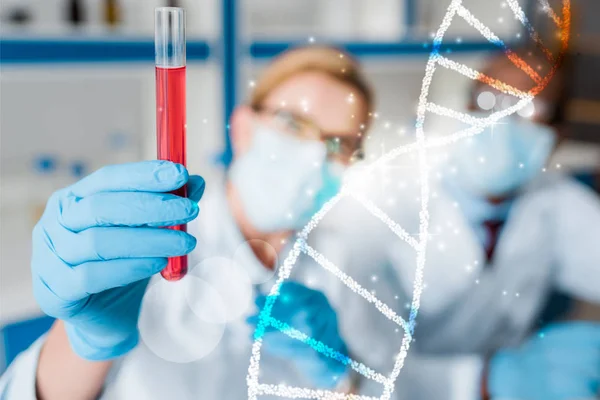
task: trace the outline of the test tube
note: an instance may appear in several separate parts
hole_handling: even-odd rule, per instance
[[[157,159],[171,161],[186,166],[186,51],[185,14],[183,8],[171,7],[160,7],[155,10],[155,44],[157,115]],[[166,280],[173,281],[179,280],[186,274],[188,267],[187,256],[169,258],[166,268],[160,273]],[[186,185],[173,193],[187,198],[187,189]],[[186,232],[186,224],[169,228]]]

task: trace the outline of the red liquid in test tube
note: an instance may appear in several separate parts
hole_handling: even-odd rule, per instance
[[[157,137],[157,159],[171,161],[186,166],[186,99],[185,16],[183,8],[171,7],[161,7],[156,9],[155,16],[156,93]],[[181,279],[187,272],[188,267],[187,256],[169,258],[167,266],[160,274],[167,280],[174,281]],[[173,193],[179,196],[187,197],[187,189],[185,185]],[[186,224],[168,228],[182,231],[186,231]]]

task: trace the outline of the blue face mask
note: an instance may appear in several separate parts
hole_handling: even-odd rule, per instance
[[[487,197],[500,197],[511,193],[519,189],[537,175],[545,165],[554,147],[556,139],[554,132],[551,128],[525,119],[507,118],[506,120],[469,139],[465,140],[458,144],[451,158],[452,162],[457,168],[457,174],[452,179],[464,189],[476,195]]]
[[[316,193],[312,207],[306,212],[302,219],[304,221],[302,227],[330,200],[340,192],[342,185],[342,178],[346,168],[342,164],[330,162],[324,163],[321,171],[322,183],[320,190]]]
[[[337,194],[341,186],[342,167],[326,162],[326,146],[320,142],[299,139],[273,130],[263,126],[257,126],[250,149],[232,164],[229,178],[239,194],[244,212],[254,227],[263,232],[273,232],[301,229],[320,208],[330,199]]]

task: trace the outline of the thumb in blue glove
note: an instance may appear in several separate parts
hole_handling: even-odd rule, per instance
[[[193,250],[197,240],[187,233],[159,227],[180,225],[192,221],[198,214],[198,201],[204,190],[204,180],[199,177],[189,177],[184,166],[164,161],[150,161],[105,167],[67,188],[54,193],[48,201],[44,214],[33,230],[32,273],[35,298],[44,312],[65,322],[66,330],[72,348],[81,357],[91,360],[104,360],[121,356],[136,346],[138,342],[137,322],[142,298],[150,276],[162,270],[166,265],[168,257],[185,255]],[[169,193],[187,183],[191,199],[182,198]]]
[[[253,339],[262,338],[265,351],[275,356],[291,360],[301,372],[305,376],[318,388],[330,389],[336,387],[349,373],[349,361],[347,347],[339,332],[336,313],[323,293],[306,287],[298,283],[289,281],[282,284],[279,290],[279,295],[275,300],[270,314],[269,323],[263,331],[258,326]],[[260,295],[254,300],[259,310],[263,309],[267,303],[268,296]],[[253,325],[258,325],[260,318],[260,314],[248,318],[248,322]]]

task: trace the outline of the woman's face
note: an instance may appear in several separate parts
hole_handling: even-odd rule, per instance
[[[258,122],[270,125],[279,131],[300,135],[308,140],[320,140],[325,141],[335,161],[345,164],[350,163],[360,150],[364,128],[366,123],[367,107],[361,94],[351,86],[341,82],[321,72],[304,72],[289,79],[274,89],[265,99],[260,110],[255,111],[248,108],[238,110],[232,125],[236,157],[246,152],[251,141],[254,123]]]

